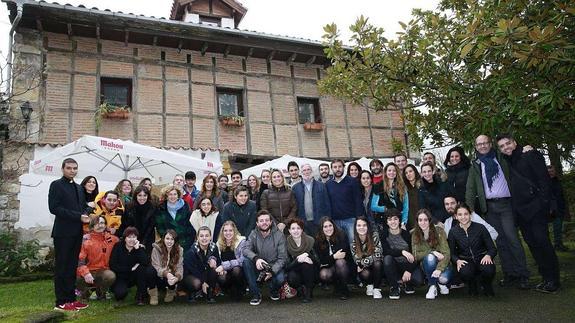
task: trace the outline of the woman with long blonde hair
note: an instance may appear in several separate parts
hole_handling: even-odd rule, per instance
[[[246,283],[244,278],[244,274],[242,268],[244,258],[243,251],[246,245],[246,238],[241,235],[233,221],[225,221],[222,226],[217,242],[217,245],[220,252],[221,266],[225,274],[218,276],[218,284],[224,289],[228,289],[233,299],[240,300],[244,292]]]

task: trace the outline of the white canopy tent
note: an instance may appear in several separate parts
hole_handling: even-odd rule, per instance
[[[241,172],[244,179],[253,174],[259,177],[261,175],[261,171],[265,169],[271,169],[275,168],[281,170],[285,178],[290,176],[287,167],[287,166],[290,161],[294,161],[298,164],[300,168],[304,164],[310,164],[313,170],[313,175],[317,177],[319,174],[318,168],[321,163],[329,163],[329,161],[320,160],[307,158],[303,157],[296,157],[289,155],[285,155],[283,156],[266,162],[243,170]]]
[[[79,165],[79,170],[77,178],[82,178],[88,175],[93,175],[99,180],[104,181],[117,182],[125,177],[135,183],[146,177],[151,178],[154,184],[163,184],[171,182],[175,174],[182,174],[190,170],[195,172],[199,180],[203,179],[209,172],[222,173],[222,164],[218,161],[209,161],[136,143],[130,141],[91,136],[84,136],[79,139],[55,150],[39,159],[31,162],[31,172],[35,174],[53,176],[61,176],[61,164],[62,160],[69,157],[75,159]]]

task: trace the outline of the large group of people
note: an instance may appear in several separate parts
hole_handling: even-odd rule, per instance
[[[503,275],[501,287],[530,288],[525,254],[516,229],[517,224],[543,279],[534,289],[552,294],[560,288],[559,268],[555,249],[565,250],[560,238],[555,237],[555,248],[548,238],[548,214],[563,212],[565,208],[558,183],[552,181],[542,155],[531,147],[521,147],[510,134],[497,136],[495,143],[485,134],[475,140],[476,158],[471,161],[460,146],[450,149],[441,168],[432,153],[425,153],[420,168],[408,163],[407,155],[399,154],[386,166],[378,159],[371,160],[368,171],[355,162],[347,165],[340,158],[318,166],[319,178],[314,178],[312,165],[290,162],[287,166],[290,176],[286,179],[278,169],[265,170],[244,180],[240,171],[233,171],[230,176],[211,173],[204,177],[198,190],[194,171],[177,176],[155,196],[151,179],[146,178],[136,184],[122,178],[114,190],[100,192],[96,176],[87,176],[80,185],[73,182],[78,170],[78,163],[69,157],[62,162],[63,177],[50,185],[49,207],[55,218],[52,234],[54,241],[56,310],[75,311],[88,307],[88,301],[113,297],[119,301],[125,299],[131,287],[136,286],[136,304],[158,305],[161,294],[166,304],[184,295],[190,303],[203,299],[212,304],[223,293],[238,301],[249,293],[251,306],[262,302],[262,284],[267,282],[271,301],[299,296],[302,302],[311,302],[316,284],[326,288],[333,284],[334,295],[344,300],[350,297],[350,285],[364,286],[366,296],[381,299],[385,293],[391,299],[415,293],[416,287],[426,286],[426,300],[449,294],[450,289],[466,286],[470,295],[494,296],[495,263],[499,261]],[[560,224],[554,223],[554,229],[560,231]]]

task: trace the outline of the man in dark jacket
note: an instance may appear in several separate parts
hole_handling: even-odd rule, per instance
[[[244,186],[239,186],[234,192],[234,199],[231,201],[226,203],[220,214],[223,223],[227,221],[233,221],[241,235],[247,237],[256,226],[256,213],[257,211],[256,202],[249,200],[248,193],[248,189]]]
[[[328,193],[325,186],[322,182],[315,180],[312,174],[312,168],[310,164],[305,164],[301,166],[302,176],[302,181],[298,182],[292,187],[297,203],[298,216],[304,221],[304,229],[307,234],[313,237],[316,235],[319,224],[319,219],[324,216],[331,216],[331,207]]]
[[[497,152],[492,147],[491,139],[485,135],[479,135],[475,141],[475,145],[477,158],[472,162],[466,186],[466,204],[472,208],[477,213],[486,219],[489,224],[493,226],[499,235],[496,241],[499,253],[504,279],[499,283],[503,286],[512,286],[517,284],[521,289],[529,289],[528,279],[529,273],[526,263],[525,253],[517,234],[511,201],[509,169],[507,161]]]
[[[364,214],[363,200],[359,181],[352,177],[344,175],[344,162],[340,159],[336,159],[332,161],[331,166],[334,178],[326,183],[326,187],[329,195],[331,206],[332,218],[337,226],[345,233],[350,244],[354,238],[354,229],[355,221],[357,217]]]
[[[286,245],[286,240],[284,234],[276,228],[273,224],[270,213],[266,210],[260,210],[257,215],[257,227],[249,235],[246,247],[243,252],[244,257],[243,268],[252,298],[249,305],[259,305],[261,302],[261,293],[258,285],[258,281],[270,281],[270,298],[275,301],[279,300],[279,290],[285,280],[284,268],[288,260]]]
[[[50,212],[55,216],[54,223],[51,235],[53,239],[55,259],[54,287],[56,299],[54,310],[63,311],[76,311],[87,307],[87,305],[76,301],[75,288],[77,263],[82,242],[82,224],[91,221],[86,213],[87,206],[85,202],[84,191],[80,185],[73,181],[78,171],[78,164],[74,159],[68,158],[62,162],[62,178],[52,182],[49,189],[48,203]]]
[[[504,134],[497,137],[497,144],[499,149],[510,163],[512,198],[513,209],[523,236],[538,266],[539,272],[543,278],[543,282],[537,285],[536,290],[541,292],[552,293],[557,291],[560,287],[559,268],[558,260],[548,235],[547,218],[549,214],[552,194],[551,189],[551,181],[547,171],[544,158],[538,151],[534,150],[523,153],[523,147],[518,145],[511,135]]]

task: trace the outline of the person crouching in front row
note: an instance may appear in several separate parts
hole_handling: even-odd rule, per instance
[[[123,230],[122,240],[114,246],[110,258],[110,268],[116,275],[116,280],[111,289],[117,301],[125,299],[131,286],[137,285],[136,300],[137,305],[144,305],[148,295],[147,288],[152,288],[155,284],[155,273],[150,265],[150,261],[145,246],[138,241],[139,232],[135,227],[130,226]]]
[[[158,289],[163,290],[167,288],[164,300],[164,302],[169,303],[173,301],[176,295],[176,287],[178,282],[182,280],[183,276],[183,258],[184,252],[178,241],[178,236],[175,230],[171,229],[167,229],[164,235],[159,243],[154,243],[151,258],[152,265],[156,275],[155,286],[148,291],[150,298],[150,305],[158,305]]]
[[[78,288],[81,292],[81,302],[85,303],[92,289],[95,289],[98,299],[103,299],[109,287],[113,285],[116,279],[116,275],[109,267],[109,261],[112,250],[114,246],[119,240],[117,237],[106,231],[107,223],[106,219],[102,214],[91,219],[89,226],[91,230],[89,234],[85,235],[82,244],[78,262],[77,277],[77,284]]]
[[[219,251],[216,243],[212,242],[212,236],[210,228],[206,226],[201,226],[197,232],[197,240],[184,255],[184,269],[185,273],[184,280],[184,284],[189,296],[188,301],[194,302],[196,293],[200,290],[205,295],[208,303],[215,303],[214,291],[217,281],[217,276],[225,274],[221,262]]]

